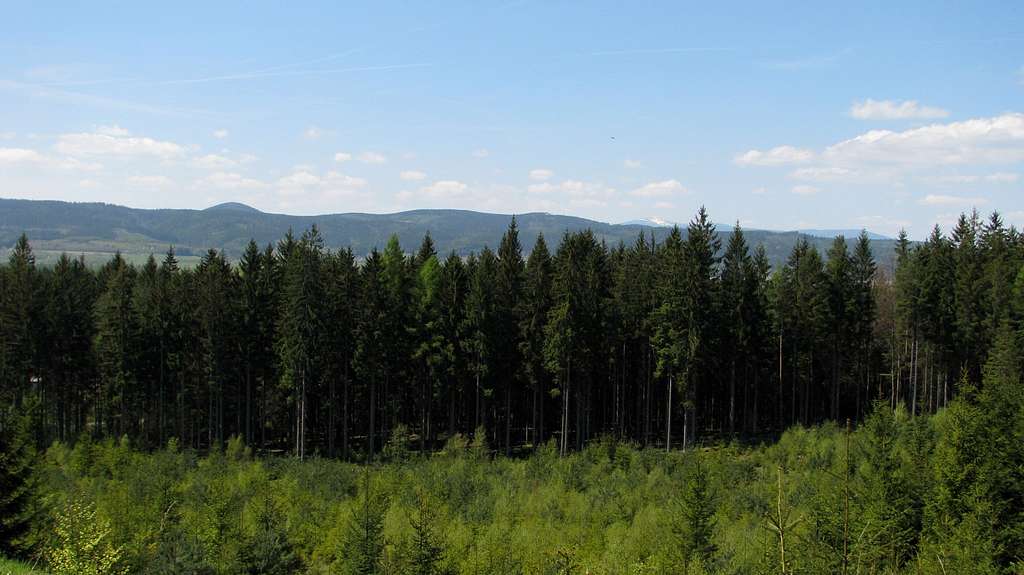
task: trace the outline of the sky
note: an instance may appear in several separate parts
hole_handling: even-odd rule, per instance
[[[904,227],[912,238],[924,238],[936,222],[947,230],[963,210],[999,211],[1008,223],[1024,225],[1024,2],[533,2],[82,2],[2,2],[0,28],[0,197],[105,202],[144,208],[201,208],[232,200],[277,213],[391,212],[422,208],[460,208],[502,213],[546,212],[575,215],[613,223],[646,217],[686,223],[703,204],[715,221],[766,229],[865,228],[891,236]]]

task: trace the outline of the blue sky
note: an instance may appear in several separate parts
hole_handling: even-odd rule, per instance
[[[808,227],[860,228],[893,234],[901,227],[922,238],[936,221],[946,228],[961,210],[1001,211],[1010,223],[1024,224],[1024,3],[684,3],[523,2],[444,3],[99,3],[4,2],[0,34],[0,196],[110,202],[139,207],[203,207],[224,201],[243,201],[266,211],[301,214],[447,207],[502,212],[549,211],[614,222],[647,217],[686,222],[703,203],[716,221],[773,229]]]

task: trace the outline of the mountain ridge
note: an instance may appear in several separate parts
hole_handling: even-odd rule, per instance
[[[230,258],[237,259],[251,238],[261,246],[276,242],[290,229],[298,233],[316,223],[330,249],[349,247],[361,258],[375,248],[382,250],[391,234],[397,234],[406,252],[415,251],[425,233],[430,232],[439,253],[464,255],[487,247],[496,248],[513,215],[454,209],[419,209],[390,214],[342,213],[302,216],[263,212],[239,202],[228,202],[202,209],[141,209],[99,202],[76,203],[51,200],[0,199],[0,247],[10,248],[24,231],[43,264],[63,252],[87,255],[87,259],[104,261],[117,251],[139,258],[165,252],[171,245],[184,258],[201,255],[211,248],[224,251]],[[568,215],[532,212],[516,215],[524,252],[531,250],[537,236],[542,233],[553,251],[564,233],[590,228],[599,240],[613,247],[622,242],[630,246],[642,231],[661,240],[668,232],[667,228],[638,224],[614,224]],[[750,247],[763,244],[772,265],[783,263],[801,232],[744,229]],[[894,241],[874,239],[872,244],[879,263],[890,262]],[[823,253],[831,239],[810,237],[806,238]],[[719,231],[724,243],[729,231]]]

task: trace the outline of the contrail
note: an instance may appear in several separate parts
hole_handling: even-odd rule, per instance
[[[264,71],[189,79],[159,81],[150,85],[178,85],[225,81],[233,81],[264,78],[332,74],[368,71],[377,71],[429,67],[435,65],[432,63],[416,63],[412,64],[403,64],[327,69],[293,70]]]
[[[660,48],[638,49],[608,50],[591,52],[589,56],[606,56],[629,55],[664,54],[681,53],[725,52],[734,51],[730,48],[708,47],[692,47],[690,48]]]

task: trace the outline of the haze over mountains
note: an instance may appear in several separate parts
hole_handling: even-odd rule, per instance
[[[0,247],[10,248],[22,232],[27,234],[41,264],[53,260],[61,253],[84,254],[90,262],[106,261],[116,250],[134,259],[165,252],[172,245],[185,262],[211,248],[225,251],[230,258],[237,258],[252,237],[262,246],[279,240],[290,228],[298,233],[316,223],[329,248],[351,247],[357,256],[363,256],[375,247],[382,248],[390,236],[397,233],[405,250],[413,251],[429,230],[440,254],[453,251],[464,255],[487,246],[496,247],[512,216],[453,209],[415,210],[390,214],[345,213],[304,216],[266,213],[241,203],[229,202],[201,210],[171,209],[136,209],[112,204],[0,199]],[[633,242],[642,230],[659,238],[666,236],[668,222],[640,221],[612,224],[572,216],[543,213],[516,214],[524,251],[529,251],[541,232],[550,244],[556,244],[564,232],[589,228],[608,245]],[[744,231],[751,246],[763,244],[773,266],[783,261],[802,233],[824,253],[835,234],[842,233],[852,240],[860,231],[848,230],[773,231],[752,229]],[[890,262],[894,240],[869,232],[877,260],[884,266]],[[719,232],[724,242],[732,226],[722,225]]]

